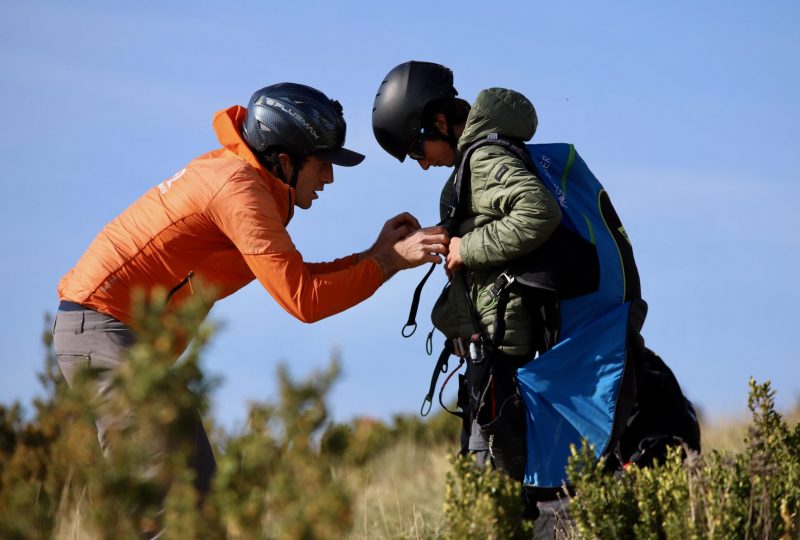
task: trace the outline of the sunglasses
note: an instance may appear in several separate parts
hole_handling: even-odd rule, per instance
[[[419,133],[417,138],[411,145],[406,154],[412,159],[418,161],[424,159],[424,142],[426,133],[425,128],[420,128]]]

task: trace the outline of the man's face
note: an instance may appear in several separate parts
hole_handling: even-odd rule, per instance
[[[303,209],[307,209],[311,207],[313,200],[318,198],[317,192],[322,191],[325,185],[333,182],[333,173],[332,164],[310,155],[307,159],[299,172],[295,189],[295,205]]]

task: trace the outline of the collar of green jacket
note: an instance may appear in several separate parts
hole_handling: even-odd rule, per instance
[[[522,94],[513,90],[498,88],[489,88],[480,92],[472,106],[466,122],[464,131],[458,141],[458,148],[459,153],[463,152],[470,144],[492,133],[496,133],[508,137],[526,141],[532,137],[536,130],[538,121],[535,109],[532,103]]]
[[[293,213],[294,189],[269,172],[265,168],[250,149],[240,133],[247,113],[247,109],[237,105],[218,111],[214,116],[213,127],[220,143],[225,149],[237,156],[253,168],[264,181],[267,188],[272,194],[274,199],[285,216],[285,225],[291,220]]]

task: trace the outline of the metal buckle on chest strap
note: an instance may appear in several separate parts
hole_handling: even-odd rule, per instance
[[[515,282],[516,278],[512,275],[507,272],[502,272],[498,277],[492,286],[489,292],[493,298],[498,298],[502,292]]]

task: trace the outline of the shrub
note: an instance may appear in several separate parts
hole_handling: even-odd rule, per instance
[[[750,380],[749,404],[752,420],[745,451],[737,454],[715,451],[703,457],[681,448],[672,449],[663,464],[645,470],[632,465],[620,474],[610,475],[605,472],[603,463],[596,463],[590,448],[575,449],[568,468],[569,479],[578,491],[571,508],[582,537],[589,538],[684,539],[797,538],[800,501],[800,425],[791,430],[774,408],[774,394],[769,383],[759,384]]]
[[[200,295],[174,312],[166,309],[166,296],[138,300],[138,341],[113,380],[114,395],[105,406],[116,412],[135,411],[119,428],[109,433],[111,452],[103,459],[93,425],[98,397],[88,383],[93,375],[88,369],[69,390],[64,383],[53,354],[51,335],[46,335],[47,354],[44,373],[40,377],[48,394],[36,403],[33,418],[27,422],[19,404],[0,408],[0,538],[139,538],[142,532],[166,528],[168,538],[340,538],[350,528],[351,516],[349,493],[333,476],[331,463],[319,450],[319,433],[329,421],[324,398],[339,372],[338,363],[306,382],[294,383],[285,368],[279,368],[280,394],[275,404],[257,403],[250,407],[248,428],[243,433],[223,436],[217,449],[218,471],[209,495],[200,501],[194,485],[194,475],[188,464],[198,412],[204,412],[214,381],[204,377],[198,360],[213,328],[202,323],[209,307]],[[190,347],[176,363],[173,358],[180,340],[190,340]]]
[[[530,538],[533,531],[533,522],[523,518],[524,508],[522,503],[520,483],[501,472],[494,470],[490,467],[481,468],[476,464],[474,456],[456,456],[451,459],[453,469],[447,474],[445,503],[446,537],[454,539],[507,539]]]

